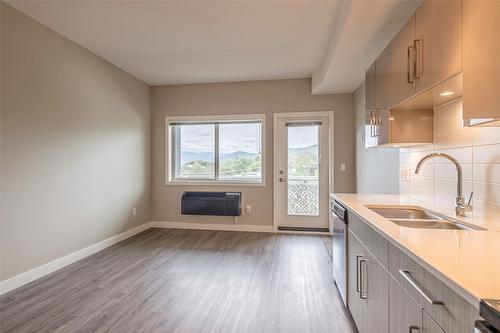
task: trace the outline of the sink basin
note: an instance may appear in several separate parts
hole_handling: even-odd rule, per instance
[[[425,209],[418,207],[396,206],[366,206],[370,209],[381,216],[386,218],[398,225],[409,228],[437,229],[452,230],[486,230],[486,229],[479,227],[457,220],[431,212]]]
[[[442,220],[441,218],[435,215],[429,213],[421,209],[417,208],[407,208],[385,207],[368,207],[373,211],[382,216],[389,219],[414,219],[437,220]]]
[[[391,219],[390,221],[401,226],[411,228],[435,229],[459,230],[472,230],[473,228],[468,226],[444,220],[422,220],[400,219]]]

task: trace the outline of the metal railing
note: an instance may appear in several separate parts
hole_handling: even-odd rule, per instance
[[[287,210],[289,215],[298,215],[315,216],[319,215],[319,186],[318,177],[314,176],[304,176],[302,177],[288,177],[287,181],[288,187],[288,208]]]

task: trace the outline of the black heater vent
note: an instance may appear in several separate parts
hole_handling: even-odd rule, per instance
[[[184,192],[181,201],[181,213],[185,215],[205,215],[228,216],[241,216],[241,192]]]

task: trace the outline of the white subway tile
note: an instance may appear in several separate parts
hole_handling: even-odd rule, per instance
[[[500,164],[473,164],[473,181],[484,182],[500,183]]]
[[[474,206],[473,211],[474,215],[480,217],[497,221],[500,220],[500,204],[494,203],[495,202],[484,201],[479,199],[475,199],[473,204]]]
[[[474,182],[473,185],[474,194],[474,198],[482,200],[486,200],[500,204],[500,183],[492,183]]]
[[[456,168],[453,164],[450,163],[446,164],[434,164],[434,176],[438,178],[442,178],[457,179],[457,173]],[[473,177],[473,164],[461,164],[462,168],[462,173],[464,181],[472,181]]]
[[[500,144],[496,144],[494,145],[488,145],[474,146],[473,151],[473,155],[474,163],[491,163],[500,164]]]

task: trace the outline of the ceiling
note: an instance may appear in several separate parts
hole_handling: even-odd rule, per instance
[[[351,92],[362,82],[365,70],[414,10],[419,1],[373,0],[333,1],[129,1],[24,1],[6,1],[22,12],[93,52],[150,85],[159,85],[302,78],[313,78],[313,93]]]

